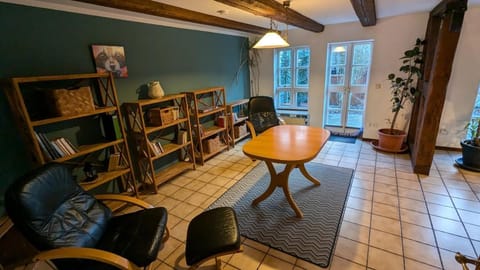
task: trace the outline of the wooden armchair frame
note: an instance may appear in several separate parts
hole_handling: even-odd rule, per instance
[[[123,270],[137,270],[142,268],[136,265],[127,259],[116,254],[110,252],[92,248],[70,247],[64,247],[41,252],[33,258],[33,262],[42,261],[46,261],[51,265],[48,260],[57,259],[87,259],[102,262],[116,267]],[[118,201],[123,202],[140,207],[144,209],[154,208],[154,206],[142,200],[124,195],[114,194],[100,194],[95,196],[95,198],[101,201]],[[163,243],[168,240],[170,234],[167,227],[162,242]],[[148,269],[151,267],[148,266],[143,269]]]

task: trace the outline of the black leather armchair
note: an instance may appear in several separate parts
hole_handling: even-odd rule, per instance
[[[85,191],[74,181],[69,168],[60,164],[47,164],[29,173],[12,184],[7,190],[5,196],[5,205],[7,213],[17,227],[22,233],[40,252],[33,260],[49,260],[59,269],[139,269],[143,267],[148,268],[149,264],[155,260],[162,243],[168,238],[167,221],[167,210],[162,207],[154,207],[143,201],[131,197],[120,195],[100,195],[95,197]],[[99,200],[111,200],[128,202],[145,209],[139,211],[116,216],[112,215],[112,211]]]
[[[281,124],[281,120],[277,116],[277,114],[275,110],[273,98],[269,96],[254,96],[249,99],[248,106],[248,118],[247,125],[253,139],[256,135],[263,132],[269,128]]]

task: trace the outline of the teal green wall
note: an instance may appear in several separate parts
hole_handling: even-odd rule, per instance
[[[30,76],[95,72],[91,51],[91,44],[124,46],[129,77],[116,79],[116,84],[120,101],[124,102],[136,99],[146,91],[146,82],[153,80],[159,80],[167,94],[214,86],[225,86],[227,101],[249,97],[249,75],[246,65],[242,66],[237,80],[233,79],[240,65],[240,59],[245,52],[244,48],[248,42],[246,38],[205,32],[179,29],[70,13],[10,4],[0,2],[0,79],[18,76]],[[0,178],[0,216],[3,212],[3,194],[9,183],[29,169],[28,158],[17,134],[3,90],[0,93]]]

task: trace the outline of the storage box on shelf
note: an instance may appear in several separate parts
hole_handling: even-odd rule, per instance
[[[232,139],[230,143],[233,146],[239,141],[249,136],[249,132],[247,131],[246,122],[248,119],[248,99],[243,99],[227,104],[227,112],[231,117],[232,121],[229,122],[229,126],[230,136]]]
[[[137,195],[137,190],[124,130],[122,121],[120,109],[113,77],[109,74],[81,74],[50,76],[20,77],[12,78],[5,82],[5,91],[19,131],[30,154],[34,167],[50,162],[68,162],[78,168],[82,168],[86,162],[94,164],[98,175],[93,181],[85,182],[85,176],[81,173],[77,175],[81,186],[88,191],[115,180],[119,180],[118,185],[121,192]],[[113,153],[119,156],[115,164],[111,165],[113,169],[108,170],[108,156]],[[109,119],[118,119],[110,126],[106,125]],[[44,104],[49,101],[53,102],[46,103],[54,107],[49,109]],[[75,134],[71,133],[72,128],[76,130]]]
[[[169,180],[175,176],[189,169],[195,169],[195,160],[193,156],[193,145],[191,135],[192,133],[188,108],[185,94],[174,94],[155,99],[144,99],[132,102],[124,103],[126,114],[126,120],[130,138],[132,138],[132,144],[136,150],[138,161],[138,168],[142,183],[153,187],[156,193],[159,185]],[[175,160],[169,157],[176,154]]]
[[[229,149],[229,127],[226,108],[225,95],[225,91],[223,87],[211,87],[213,88],[202,89],[186,92],[191,121],[194,146],[194,155],[199,164],[203,165],[205,161],[224,150]],[[216,139],[208,143],[207,141],[215,138]]]

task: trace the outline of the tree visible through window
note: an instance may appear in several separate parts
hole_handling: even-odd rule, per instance
[[[275,50],[275,74],[274,78],[275,82],[275,99],[278,108],[289,109],[295,109],[308,110],[309,69],[310,65],[310,49],[307,47],[292,47],[288,48]]]

